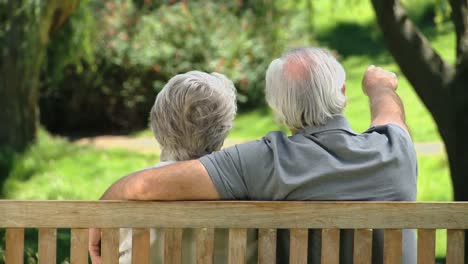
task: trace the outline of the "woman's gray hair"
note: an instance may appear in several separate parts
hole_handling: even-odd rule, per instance
[[[324,125],[331,116],[342,112],[346,103],[346,98],[342,91],[342,88],[345,82],[345,71],[339,62],[327,51],[323,49],[311,47],[302,47],[287,52],[280,58],[274,60],[270,64],[266,74],[266,98],[269,105],[273,109],[278,120],[289,128],[294,129],[301,129],[308,126]]]
[[[232,82],[223,75],[218,73],[208,73],[197,71],[191,71],[184,74],[177,75],[169,80],[157,97],[150,113],[150,124],[154,134],[162,149],[161,160],[185,160],[198,158],[204,155],[220,149],[229,131],[232,127],[237,108],[236,103],[236,91]]]

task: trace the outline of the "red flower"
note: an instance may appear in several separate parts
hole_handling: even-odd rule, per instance
[[[152,66],[153,71],[158,72],[161,70],[161,66],[158,64],[156,64]]]

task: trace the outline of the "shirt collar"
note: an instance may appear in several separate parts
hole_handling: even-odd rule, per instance
[[[331,130],[344,130],[349,132],[353,134],[356,134],[352,129],[348,121],[344,115],[342,114],[337,114],[332,116],[332,118],[328,120],[326,124],[321,126],[310,126],[300,130],[297,134],[310,134]]]

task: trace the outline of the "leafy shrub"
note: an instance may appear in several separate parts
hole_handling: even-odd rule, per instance
[[[160,91],[167,80],[176,74],[192,70],[213,71],[224,73],[235,83],[239,93],[240,108],[244,109],[263,105],[264,75],[269,62],[284,49],[287,38],[279,34],[283,21],[274,19],[275,5],[267,7],[265,3],[256,3],[248,0],[249,6],[241,9],[234,4],[226,4],[216,1],[197,1],[155,4],[150,1],[111,0],[105,1],[89,0],[83,2],[66,27],[49,46],[48,55],[49,59],[43,72],[43,86],[41,92],[41,118],[46,127],[54,131],[95,131],[103,129],[136,129],[146,126],[148,113],[158,91]]]

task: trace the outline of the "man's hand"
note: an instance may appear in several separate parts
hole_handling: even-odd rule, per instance
[[[89,231],[89,251],[91,259],[93,264],[101,264],[101,230],[97,228],[90,228]]]
[[[369,97],[371,117],[371,126],[377,126],[381,125],[394,124],[399,126],[409,134],[405,119],[405,116],[403,104],[396,92],[398,85],[396,74],[372,65],[367,68],[362,81],[362,88],[365,94]]]
[[[376,93],[378,93],[386,89],[390,89],[395,92],[398,86],[398,82],[396,74],[392,72],[383,69],[379,67],[374,67],[376,66],[372,65],[367,68],[362,81],[362,86],[363,90],[366,95],[371,96]]]

